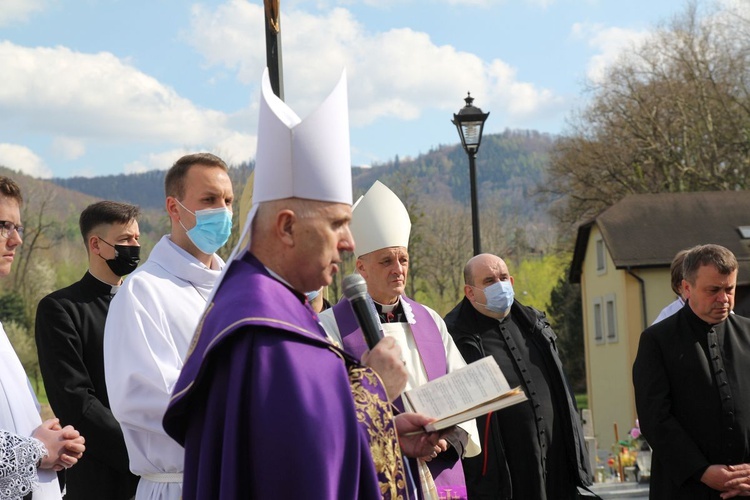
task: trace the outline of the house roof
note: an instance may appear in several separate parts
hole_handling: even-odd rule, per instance
[[[642,194],[627,196],[592,219],[579,226],[569,278],[572,283],[579,283],[588,241],[592,226],[596,224],[601,232],[608,251],[617,268],[669,267],[674,256],[679,250],[701,244],[712,243],[724,246],[735,254],[740,265],[738,284],[750,284],[750,240],[742,240],[738,227],[750,225],[750,191],[720,191],[681,193]]]

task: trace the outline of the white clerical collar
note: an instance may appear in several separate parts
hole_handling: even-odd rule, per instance
[[[373,300],[374,303],[378,305],[383,313],[387,313],[391,312],[398,307],[398,306],[400,302],[400,297],[398,297],[397,301],[393,304],[382,304],[378,302]]]
[[[115,295],[120,288],[122,284],[123,280],[121,279],[120,278],[120,283],[116,285],[113,285],[99,278],[95,275],[89,269],[89,274],[99,281],[105,284],[106,285],[111,287],[110,293],[111,295]]]
[[[395,304],[391,304],[387,305],[381,304],[373,300],[378,306],[382,308],[380,312],[386,313],[391,312],[401,304],[407,324],[408,323],[411,325],[416,324],[416,319],[409,302],[401,299],[401,296],[399,296]]]

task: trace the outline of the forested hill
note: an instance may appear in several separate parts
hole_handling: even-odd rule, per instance
[[[553,136],[533,131],[507,131],[500,134],[489,134],[484,136],[476,159],[477,181],[480,191],[491,192],[521,185],[529,187],[540,182],[547,168],[548,154],[555,140]],[[400,172],[417,178],[425,194],[449,194],[455,201],[468,202],[470,190],[469,181],[469,159],[460,144],[446,146],[441,146],[413,159],[400,160],[398,156],[393,160],[383,165],[374,165],[372,169],[355,169],[354,182],[355,190],[369,187],[377,179]]]
[[[488,134],[484,136],[477,159],[477,181],[480,197],[515,192],[514,202],[529,204],[525,209],[539,210],[545,207],[534,206],[528,199],[529,190],[541,180],[547,167],[548,153],[554,141],[553,136],[533,131],[507,131],[500,134]],[[397,156],[391,161],[368,168],[354,167],[353,178],[355,194],[361,194],[376,180],[387,182],[395,176],[400,176],[400,183],[406,178],[411,179],[421,194],[469,204],[469,181],[468,157],[459,144],[439,147],[412,159],[401,159]],[[165,171],[159,170],[139,174],[113,175],[87,178],[77,177],[63,179],[55,178],[51,182],[68,189],[101,198],[133,203],[145,208],[163,208],[164,193],[163,188]],[[233,167],[232,176],[236,191],[244,185],[253,167],[251,163]]]
[[[164,187],[165,170],[153,170],[144,173],[132,174],[124,174],[93,177],[54,178],[50,181],[59,186],[103,199],[130,203],[138,205],[146,209],[163,209],[165,196]],[[247,164],[231,167],[231,175],[234,185],[244,185],[253,166]]]

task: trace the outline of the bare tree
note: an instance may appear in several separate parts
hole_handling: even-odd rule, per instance
[[[25,229],[23,243],[16,255],[13,269],[9,278],[10,288],[20,295],[23,300],[26,324],[33,325],[37,301],[44,296],[37,297],[34,290],[35,285],[33,279],[34,261],[33,256],[41,251],[47,250],[62,239],[60,228],[60,222],[53,219],[52,207],[55,196],[52,186],[45,184],[39,184],[25,192],[21,215],[23,224]],[[56,281],[54,273],[49,277],[48,285],[54,287]]]
[[[461,297],[461,290],[463,283],[462,271],[465,263],[471,256],[472,252],[471,224],[468,209],[455,203],[448,203],[438,200],[425,203],[425,211],[430,215],[422,220],[420,230],[423,238],[420,250],[419,262],[421,267],[420,276],[426,285],[425,289],[433,291],[428,305],[440,312],[447,312]]]
[[[549,176],[542,190],[565,198],[555,213],[560,221],[572,224],[593,216],[628,194],[691,191],[744,189],[749,187],[750,163],[750,39],[747,35],[749,21],[727,7],[715,7],[702,13],[696,3],[690,3],[685,11],[655,31],[648,40],[620,58],[599,82],[592,82],[589,89],[592,97],[589,105],[570,120],[571,131],[553,149]]]
[[[422,255],[424,244],[424,232],[422,227],[425,216],[420,195],[422,187],[415,175],[406,170],[398,170],[385,181],[386,185],[396,194],[404,205],[409,215],[412,226],[409,241],[409,275],[406,292],[408,296],[415,297],[419,288],[418,283],[422,273]]]

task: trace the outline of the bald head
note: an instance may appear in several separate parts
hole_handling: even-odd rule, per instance
[[[343,252],[354,250],[354,244],[349,228],[351,217],[351,206],[347,204],[289,198],[261,203],[252,224],[250,250],[264,265],[278,274],[298,291],[305,292],[316,290],[331,283],[341,261]]]
[[[464,278],[465,284],[476,286],[480,286],[484,278],[488,278],[490,275],[505,276],[505,279],[511,278],[506,264],[501,258],[491,254],[484,253],[473,257],[466,263],[464,270]],[[497,280],[492,280],[487,283],[488,285]]]
[[[506,263],[500,258],[491,254],[481,254],[471,258],[464,267],[464,281],[465,279],[464,291],[465,295],[477,311],[483,315],[499,319],[505,317],[509,311],[498,312],[487,309],[488,301],[484,291],[488,287],[499,282],[509,282],[512,288],[515,279],[510,275]]]

